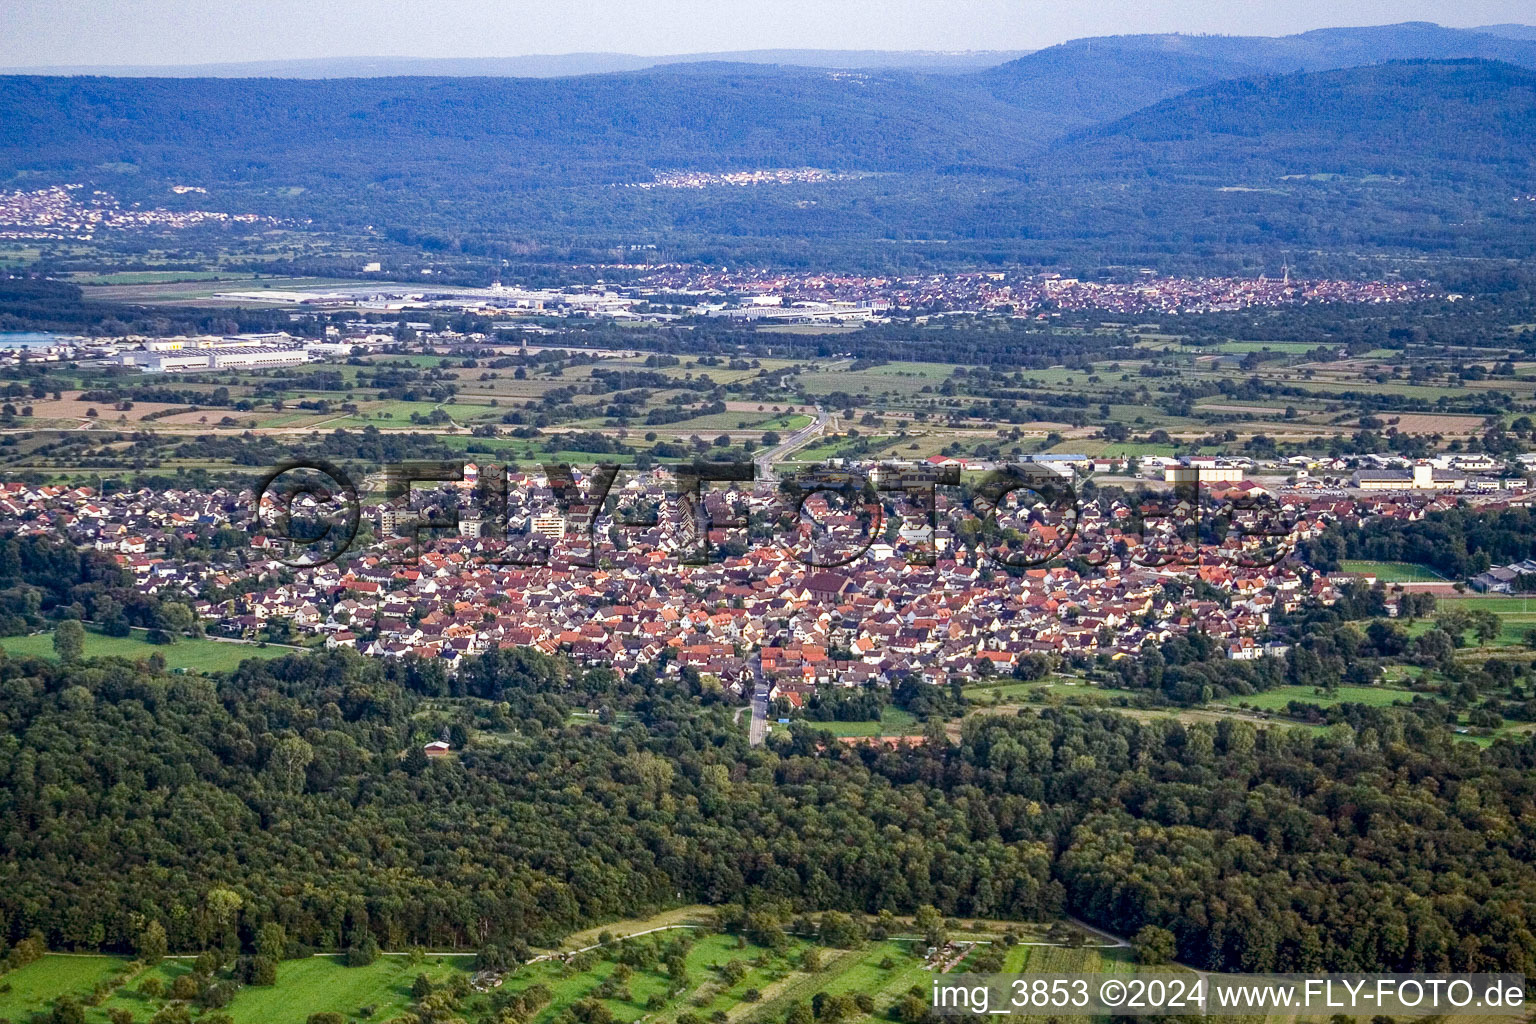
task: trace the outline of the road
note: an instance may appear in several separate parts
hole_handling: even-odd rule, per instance
[[[818,405],[813,422],[790,435],[773,448],[757,456],[754,460],[756,467],[756,478],[758,482],[776,482],[773,468],[775,463],[782,461],[791,453],[824,433],[832,415]]]
[[[765,744],[767,732],[767,719],[769,704],[769,683],[762,671],[760,657],[754,653],[750,660],[755,682],[751,705],[752,715],[749,728],[749,746],[756,748]]]

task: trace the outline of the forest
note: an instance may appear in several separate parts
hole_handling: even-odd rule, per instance
[[[112,658],[60,665],[16,657],[0,664],[0,939],[13,946],[35,934],[51,949],[215,951],[224,963],[257,952],[266,925],[282,925],[286,957],[316,950],[501,947],[514,957],[584,926],[690,901],[720,904],[779,898],[804,911],[909,912],[929,902],[949,914],[1047,920],[1066,912],[1127,936],[1150,924],[1171,930],[1185,963],[1236,970],[1531,970],[1536,866],[1529,823],[1536,812],[1536,751],[1529,740],[1477,749],[1430,721],[1359,706],[1323,732],[1223,723],[1142,722],[1108,711],[1058,709],[969,719],[958,742],[933,733],[926,744],[897,750],[844,747],[803,726],[764,749],[749,750],[718,697],[695,674],[618,676],[519,649],[488,654],[450,678],[434,663],[323,653],[247,662],[227,677],[183,676]],[[477,743],[459,727],[455,757],[427,760],[422,751],[449,706],[471,705]],[[606,708],[598,720],[570,718],[571,709]]]

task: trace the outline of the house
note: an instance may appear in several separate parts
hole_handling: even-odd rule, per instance
[[[428,757],[440,757],[448,755],[451,749],[448,743],[440,740],[426,743],[423,749],[425,753]]]

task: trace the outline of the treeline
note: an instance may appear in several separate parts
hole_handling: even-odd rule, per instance
[[[299,437],[274,437],[249,433],[241,435],[201,435],[172,449],[173,457],[228,460],[238,467],[274,467],[286,461],[319,458],[373,470],[379,467],[412,459],[435,459],[449,461],[462,457],[463,452],[444,444],[435,434],[382,431],[371,425],[358,430],[337,429],[327,434],[316,432]],[[353,481],[361,485],[361,475]]]
[[[134,590],[131,579],[112,555],[60,542],[55,536],[10,536],[0,538],[0,635],[20,635],[43,627],[50,618],[94,618],[111,632],[126,636],[132,626],[159,628],[166,626],[160,599]]]
[[[275,310],[249,310],[225,307],[215,311],[156,306],[152,309],[90,298],[79,286],[58,281],[28,278],[4,278],[0,280],[0,331],[52,330],[96,336],[198,334],[225,334],[282,330],[302,334],[306,332],[307,323],[291,321],[286,312]]]
[[[937,734],[915,749],[848,748],[800,726],[771,748],[750,750],[705,681],[686,673],[682,685],[642,672],[628,679],[527,652],[492,654],[450,678],[430,663],[319,653],[246,664],[222,680],[170,675],[115,659],[62,667],[33,658],[0,660],[0,937],[12,945],[37,930],[53,948],[135,950],[164,941],[172,951],[218,950],[225,963],[258,950],[264,928],[281,925],[290,956],[312,950],[497,945],[513,956],[581,927],[686,901],[786,900],[798,910],[908,913],[929,902],[947,914],[1047,920],[1067,910],[1126,935],[1152,923],[1175,934],[1179,957],[1198,966],[1229,969],[1528,970],[1536,963],[1536,867],[1529,853],[1536,810],[1536,752],[1529,741],[1477,749],[1414,717],[1359,707],[1320,735],[1230,721],[1211,727],[1071,710],[970,719],[957,745]],[[428,762],[421,750],[442,699],[458,694],[484,697],[475,721],[499,728],[496,743],[469,743],[453,758]],[[571,708],[598,708],[615,725],[571,725]]]
[[[1462,580],[1494,567],[1536,556],[1536,516],[1530,509],[1513,507],[1496,511],[1481,511],[1457,507],[1433,512],[1414,522],[1376,518],[1357,524],[1335,524],[1318,537],[1302,543],[1298,548],[1306,561],[1326,572],[1336,571],[1343,560],[1401,561],[1429,566],[1449,579]]]

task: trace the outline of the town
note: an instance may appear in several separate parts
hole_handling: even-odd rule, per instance
[[[1487,511],[1536,501],[1526,482],[1477,497],[1420,487],[1408,472],[1398,489],[1266,487],[1198,459],[1167,466],[1165,481],[1198,485],[1207,508],[1239,524],[1262,497],[1285,531],[1267,531],[1275,556],[1256,558],[1236,529],[1215,545],[1194,548],[1142,520],[1150,507],[1119,498],[1065,510],[1036,506],[991,514],[1042,547],[1020,571],[1006,547],[988,551],[961,542],[977,532],[951,489],[934,485],[933,530],[915,503],[890,508],[890,526],[844,564],[820,568],[824,555],[797,543],[743,544],[742,529],[717,524],[770,518],[776,497],[762,490],[718,489],[707,494],[702,512],[717,558],[693,565],[688,550],[700,540],[687,522],[654,510],[677,506],[675,473],[663,467],[616,482],[598,472],[572,473],[580,494],[561,494],[543,472],[509,472],[504,482],[515,502],[499,539],[472,500],[484,479],[474,462],[461,467],[463,479],[368,508],[377,539],[323,566],[292,559],[271,507],[257,518],[251,492],[131,491],[102,494],[85,487],[5,484],[0,511],[17,521],[19,534],[59,535],[118,557],[145,594],[187,602],[213,635],[249,641],[278,638],[352,648],[371,655],[439,659],[448,666],[496,647],[530,647],[627,673],[646,665],[673,675],[687,669],[742,697],[763,680],[768,696],[797,707],[820,687],[890,686],[900,678],[944,686],[953,678],[1008,677],[1032,665],[1069,666],[1139,655],[1145,646],[1198,630],[1238,661],[1285,654],[1284,645],[1265,640],[1270,614],[1333,601],[1358,575],[1317,573],[1291,555],[1293,546],[1333,525],[1384,518],[1408,522],[1464,499]],[[249,533],[254,552],[231,549],[223,561],[189,563],[162,555],[169,541],[230,528]],[[806,510],[824,526],[852,528],[857,518],[822,501]],[[444,518],[444,498],[466,501],[462,514]],[[635,526],[632,509],[652,509],[652,523]],[[421,523],[441,523],[435,535],[423,541]],[[614,486],[602,498],[591,495],[599,479]]]

